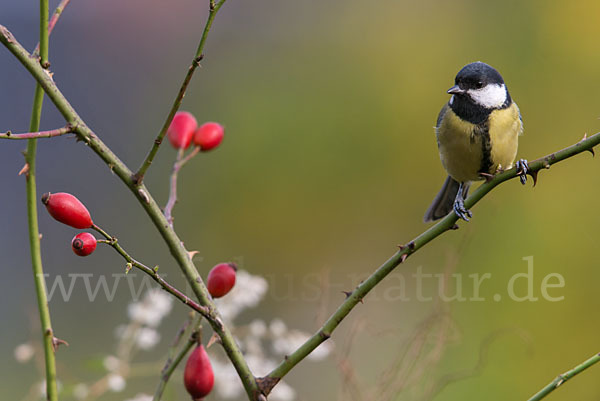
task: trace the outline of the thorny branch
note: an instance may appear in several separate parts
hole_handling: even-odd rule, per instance
[[[4,133],[0,133],[0,139],[5,139],[20,140],[29,139],[50,138],[60,136],[71,133],[74,133],[76,128],[68,124],[67,126],[53,130],[33,132],[17,134],[13,134],[10,130]]]
[[[446,232],[455,228],[458,218],[454,212],[450,214],[405,245],[401,245],[396,253],[350,293],[347,298],[330,317],[321,328],[266,376],[258,379],[262,393],[268,395],[276,383],[323,342],[327,340],[342,321],[359,302],[385,277],[410,256],[434,239]],[[529,164],[530,172],[535,184],[540,170],[547,169],[552,165],[586,151],[594,153],[593,148],[600,143],[600,132],[588,137],[586,136],[581,140],[573,145],[534,161]],[[504,182],[517,177],[517,168],[512,168],[496,175],[491,179],[480,186],[465,201],[465,207],[470,209],[495,187]]]
[[[210,313],[209,308],[200,305],[188,297],[182,292],[170,284],[158,274],[158,266],[154,268],[151,268],[132,258],[120,245],[116,237],[112,236],[98,226],[93,224],[92,228],[98,232],[106,238],[106,243],[118,252],[127,262],[127,272],[129,272],[133,266],[147,274],[165,290],[185,304],[209,320],[214,318]]]
[[[32,75],[69,124],[75,126],[78,138],[82,141],[104,161],[109,168],[130,190],[144,209],[161,235],[185,276],[200,304],[207,307],[212,318],[208,320],[211,326],[221,339],[221,343],[229,358],[238,373],[249,399],[254,400],[260,399],[261,395],[258,389],[257,383],[248,366],[241,351],[228,327],[224,325],[202,279],[199,274],[181,240],[172,228],[164,216],[160,208],[145,185],[137,180],[133,173],[104,143],[84,122],[56,85],[51,75],[27,52],[6,27],[0,25],[0,41],[21,63]]]

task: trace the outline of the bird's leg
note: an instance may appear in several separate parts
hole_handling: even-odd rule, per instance
[[[464,183],[461,182],[455,199],[453,207],[454,211],[459,218],[468,221],[472,216],[472,212],[465,208],[464,202],[463,191],[463,187]]]
[[[521,159],[516,162],[517,175],[519,176],[521,184],[525,185],[527,180],[527,174],[530,172],[527,160],[523,159]]]

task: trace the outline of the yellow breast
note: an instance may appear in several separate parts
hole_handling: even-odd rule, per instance
[[[499,167],[505,169],[511,167],[517,154],[518,136],[523,131],[518,106],[514,102],[509,108],[492,111],[488,118],[487,127],[479,126],[463,120],[456,115],[447,105],[446,110],[436,130],[441,161],[450,176],[459,182],[475,181],[481,179],[482,166],[486,166],[487,171],[482,171],[489,174],[495,174]],[[491,163],[481,163],[485,158],[489,158]],[[485,136],[489,135],[489,141]]]

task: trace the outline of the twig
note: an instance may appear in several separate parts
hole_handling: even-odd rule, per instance
[[[200,148],[196,146],[189,154],[183,157],[184,152],[183,148],[178,151],[176,160],[173,167],[170,179],[170,188],[169,197],[166,205],[164,211],[165,217],[173,228],[173,220],[172,211],[177,201],[177,184],[178,174],[181,168],[190,160],[200,152]]]
[[[200,327],[196,327],[192,333],[177,354],[169,358],[166,363],[161,372],[161,377],[153,398],[153,401],[160,401],[165,388],[172,374],[188,352],[189,352],[192,347],[198,343],[198,338]]]
[[[172,228],[173,226],[173,222],[172,211],[177,201],[177,183],[178,173],[180,169],[180,162],[182,158],[184,153],[184,149],[183,148],[178,151],[176,160],[173,165],[172,172],[170,178],[170,186],[169,197],[166,205],[164,210],[164,214]]]
[[[133,267],[135,267],[147,274],[165,290],[197,312],[208,319],[213,319],[209,311],[209,308],[200,305],[188,297],[161,277],[157,272],[159,268],[151,268],[132,258],[120,245],[117,239],[109,234],[98,226],[95,224],[91,227],[105,237],[108,241],[98,241],[108,244],[118,252],[128,263],[128,271]]]
[[[136,173],[134,178],[137,183],[142,183],[145,175],[153,160],[176,113],[180,107],[186,92],[188,86],[196,69],[200,66],[200,62],[204,56],[202,53],[210,30],[215,17],[219,10],[226,0],[222,0],[216,5],[213,0],[210,0],[209,14],[195,55],[168,115],[148,154]]]
[[[70,2],[72,0],[62,0],[56,8],[48,24],[48,36],[50,36],[57,22],[65,8]],[[38,43],[33,53],[34,56],[37,56],[39,53],[40,44]]]
[[[136,181],[133,173],[100,139],[85,123],[61,92],[54,82],[52,78],[29,54],[6,27],[0,25],[0,41],[21,63],[41,86],[67,122],[75,126],[78,138],[100,157],[115,175],[129,188],[148,215],[162,237],[202,306],[208,307],[212,318],[209,322],[214,331],[218,334],[222,345],[240,378],[250,400],[258,400],[261,396],[256,380],[252,374],[245,359],[230,330],[223,323],[203,281],[200,276],[181,240],[169,224],[158,205],[144,184]]]
[[[549,394],[560,386],[568,380],[592,366],[600,361],[600,353],[593,356],[584,362],[572,369],[558,376],[551,382],[532,397],[527,401],[538,401],[544,398]]]
[[[362,299],[384,278],[409,256],[416,252],[428,243],[454,227],[459,219],[454,212],[449,215],[405,245],[357,287],[331,316],[320,329],[265,377],[257,379],[261,385],[262,394],[268,394],[277,382],[324,341],[328,339],[339,324]],[[530,174],[536,181],[539,170],[548,168],[553,164],[574,156],[585,151],[593,152],[593,147],[600,143],[600,132],[590,137],[585,137],[575,144],[530,163]],[[465,206],[470,209],[496,186],[517,176],[517,168],[512,168],[496,175],[488,182],[481,184],[465,202]]]
[[[37,139],[29,139],[25,155],[26,167],[26,182],[28,227],[32,267],[43,339],[43,343],[45,359],[46,391],[46,397],[48,401],[58,401],[56,370],[55,343],[47,297],[42,263],[37,208],[36,163]],[[41,65],[46,65],[48,61],[48,35],[47,31],[48,19],[48,0],[40,0],[40,59],[37,65],[41,70]],[[40,84],[36,85],[30,121],[30,131],[39,131],[44,95],[44,92]]]
[[[0,133],[0,139],[11,139],[16,140],[31,139],[48,138],[55,137],[75,132],[75,127],[68,125],[67,126],[53,130],[33,132],[17,134],[13,134],[12,132],[8,131],[4,133]],[[42,93],[44,92],[40,89]]]

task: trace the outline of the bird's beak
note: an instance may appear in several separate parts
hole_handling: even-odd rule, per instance
[[[455,85],[446,91],[448,92],[446,93],[451,94],[461,94],[465,93],[465,90],[461,89],[458,85]]]

